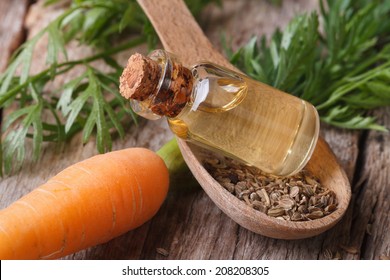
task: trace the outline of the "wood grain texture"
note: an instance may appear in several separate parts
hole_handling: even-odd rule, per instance
[[[388,154],[390,150],[388,135],[374,132],[366,133],[348,131],[327,127],[323,125],[321,131],[324,138],[329,144],[346,171],[348,177],[353,184],[353,194],[351,204],[344,218],[334,227],[325,233],[308,239],[290,241],[278,240],[255,234],[241,227],[225,215],[210,199],[202,189],[191,182],[185,182],[171,190],[166,201],[154,219],[139,228],[109,242],[69,256],[65,259],[325,259],[332,258],[355,259],[375,259],[384,258],[389,255],[389,243],[388,237],[389,223],[389,181],[390,167]],[[221,30],[225,30],[233,38],[234,48],[253,35],[260,35],[273,29],[275,22],[283,27],[293,13],[309,9],[314,6],[303,0],[284,1],[284,7],[271,9],[265,1],[244,1],[225,0],[223,9],[211,7],[206,11],[205,34],[212,39],[212,44],[219,47]],[[0,180],[0,208],[4,207],[68,165],[96,153],[95,144],[92,142],[83,147],[78,136],[63,147],[45,146],[43,158],[37,163],[27,163],[22,173]],[[156,149],[172,136],[163,120],[155,122],[142,122],[139,128],[129,127],[125,141],[115,141],[114,149],[139,145]],[[42,20],[56,12],[47,10],[36,5],[26,24],[30,30],[42,24]],[[389,109],[378,111],[378,117],[389,126]],[[169,254],[165,256],[158,253],[156,248],[164,248]],[[274,11],[272,23],[266,20],[271,11]],[[121,55],[125,64],[130,53],[125,53]],[[0,61],[4,61],[4,55],[0,52]],[[285,16],[280,16],[281,10],[286,11]],[[0,26],[5,24],[3,19]]]
[[[349,243],[347,249],[357,251],[361,258],[366,259],[390,259],[390,236],[389,232],[390,226],[390,220],[389,216],[390,210],[390,137],[389,133],[385,133],[370,131],[364,137],[362,145],[364,148],[361,152],[358,164],[360,169],[355,186],[354,191],[356,202],[354,208],[354,215],[351,229],[354,234],[352,235]],[[385,127],[390,128],[390,107],[375,110],[374,114],[381,122]]]

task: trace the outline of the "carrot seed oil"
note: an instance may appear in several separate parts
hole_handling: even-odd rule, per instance
[[[306,164],[314,149],[319,131],[319,120],[317,111],[310,103],[293,96],[274,89],[240,74],[227,72],[210,64],[199,64],[193,68],[193,75],[198,81],[193,91],[195,93],[179,115],[173,118],[168,118],[168,122],[172,131],[179,137],[234,158],[249,165],[256,166],[266,172],[283,176],[291,175],[297,172]]]

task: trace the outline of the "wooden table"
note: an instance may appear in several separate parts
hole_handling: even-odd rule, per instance
[[[66,257],[66,259],[330,259],[390,259],[390,253],[390,205],[389,201],[390,195],[389,177],[390,171],[390,137],[388,133],[369,131],[349,131],[329,127],[323,124],[320,132],[332,148],[345,170],[351,183],[353,194],[350,206],[344,218],[332,229],[318,236],[303,240],[288,241],[272,239],[255,234],[239,226],[218,209],[199,186],[189,181],[177,185],[171,189],[165,202],[156,216],[149,222],[139,228],[109,242]],[[313,1],[284,1],[284,7],[276,8],[263,1],[238,1],[226,0],[222,9],[210,7],[204,11],[202,23],[206,34],[216,46],[220,46],[220,34],[223,29],[232,39],[233,46],[237,47],[245,42],[253,35],[269,34],[277,26],[284,26],[294,13],[315,8]],[[44,148],[42,158],[37,162],[27,161],[21,172],[1,179],[0,186],[0,209],[5,207],[67,166],[95,154],[96,150],[93,140],[83,147],[80,136],[60,147],[48,143]],[[60,7],[52,8],[48,11],[43,11],[42,1],[32,5],[26,0],[1,0],[0,5],[0,71],[4,70],[10,54],[24,39],[37,31],[60,12]],[[131,127],[124,140],[117,140],[114,144],[114,150],[132,146],[143,146],[156,150],[173,136],[164,121],[150,122],[142,121],[139,127]],[[373,112],[380,123],[390,128],[390,108],[383,108]],[[33,61],[37,72],[43,64],[37,54]],[[130,53],[126,53],[122,57],[124,62]]]

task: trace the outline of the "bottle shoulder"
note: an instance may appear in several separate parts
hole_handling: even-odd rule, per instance
[[[244,98],[247,90],[247,86],[243,77],[238,73],[208,62],[203,62],[193,66],[191,70],[194,78],[194,85],[191,97],[188,106],[191,106],[192,111],[200,110],[210,112],[221,112],[229,110],[237,106]]]

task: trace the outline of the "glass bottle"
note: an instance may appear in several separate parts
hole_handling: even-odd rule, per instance
[[[315,107],[309,103],[294,96],[285,93],[252,79],[247,76],[208,62],[200,63],[195,65],[189,69],[182,66],[174,56],[162,50],[153,51],[148,57],[137,58],[141,60],[142,67],[133,62],[137,59],[131,58],[122,75],[120,89],[123,96],[130,99],[133,110],[138,114],[149,119],[156,119],[166,115],[171,130],[179,137],[208,149],[213,150],[274,175],[283,176],[289,176],[301,170],[309,160],[317,142],[319,131],[319,118]]]

